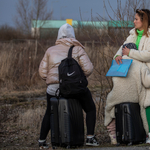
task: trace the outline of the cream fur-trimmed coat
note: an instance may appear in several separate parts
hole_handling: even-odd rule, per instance
[[[114,77],[112,78],[113,82],[113,87],[112,91],[108,94],[106,102],[105,115],[105,123],[104,121],[105,126],[108,126],[109,124],[115,116],[115,110],[114,112],[115,105],[123,102],[127,102],[140,103],[141,115],[143,122],[143,123],[146,133],[150,132],[149,131],[146,115],[145,109],[146,97],[146,92],[147,92],[146,88],[150,88],[150,71],[146,64],[136,60],[133,60],[133,61],[130,68],[126,78],[122,77]],[[123,59],[130,59],[129,57],[125,56],[123,56]]]
[[[148,30],[148,37],[145,36],[147,35],[142,36],[141,40],[140,41],[138,50],[130,49],[129,57],[132,59],[138,60],[142,62],[145,62],[146,64],[149,68],[150,70],[150,27]],[[129,43],[136,43],[137,35],[135,33],[135,28],[134,28],[128,33],[131,35],[129,35],[124,43],[124,44]],[[144,106],[145,108],[149,106],[150,106],[150,89],[146,89],[146,100],[144,104]],[[114,57],[117,55],[123,56],[122,55],[122,45],[119,50],[117,52]]]

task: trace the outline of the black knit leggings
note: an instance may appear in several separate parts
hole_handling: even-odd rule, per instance
[[[88,88],[87,88],[86,92],[82,94],[76,95],[74,98],[78,99],[80,102],[83,109],[86,113],[86,121],[87,131],[87,135],[94,135],[95,124],[96,120],[96,110],[95,105],[93,101],[91,93]],[[54,96],[50,95],[47,92],[47,108],[42,122],[40,134],[40,140],[45,140],[50,129],[50,110],[51,106],[50,102],[50,98]]]

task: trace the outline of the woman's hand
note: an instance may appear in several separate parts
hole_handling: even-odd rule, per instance
[[[119,66],[119,61],[122,65],[122,60],[121,62],[122,58],[122,56],[117,56],[115,59],[115,60]]]
[[[127,55],[128,57],[130,50],[131,49],[129,49],[126,47],[122,49],[122,53],[123,55]]]

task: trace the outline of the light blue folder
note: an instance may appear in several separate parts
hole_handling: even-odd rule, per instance
[[[107,76],[111,76],[122,77],[126,77],[129,69],[133,60],[131,59],[122,59],[122,65],[121,63],[118,65],[115,60],[113,60],[111,66],[106,75]]]

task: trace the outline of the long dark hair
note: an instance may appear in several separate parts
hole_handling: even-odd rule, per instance
[[[144,31],[143,35],[146,35],[148,38],[148,29],[150,26],[150,10],[146,9],[137,9],[136,12],[139,16],[143,24]],[[137,31],[136,32],[135,30],[136,34],[138,34]]]

